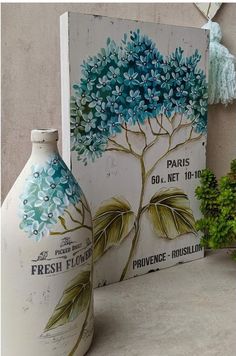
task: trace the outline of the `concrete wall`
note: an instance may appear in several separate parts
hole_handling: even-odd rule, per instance
[[[35,4],[2,4],[2,194],[4,198],[26,162],[31,150],[30,135],[30,130],[34,128],[55,127],[61,128],[60,97],[60,63],[59,40],[59,16],[66,11],[71,11],[104,15],[123,18],[187,26],[201,27],[206,21],[194,4],[189,3],[181,4],[103,4],[39,4]],[[228,171],[230,162],[236,155],[236,102],[226,108],[221,105],[211,106],[209,110],[209,121],[207,155],[207,164],[209,168],[213,169],[218,177]],[[223,42],[235,56],[236,54],[236,4],[227,3],[222,6],[215,18],[220,24],[223,31]]]

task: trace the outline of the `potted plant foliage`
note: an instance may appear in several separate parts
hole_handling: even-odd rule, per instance
[[[208,169],[204,170],[201,176],[201,185],[196,188],[196,196],[201,201],[200,205],[200,209],[203,215],[201,219],[197,221],[196,225],[197,229],[202,231],[203,235],[201,239],[201,244],[205,247],[213,248],[214,249],[232,246],[232,244],[236,242],[236,158],[231,163],[231,168],[230,173],[220,178],[218,183],[214,174]],[[236,260],[236,251],[234,251],[233,256]]]

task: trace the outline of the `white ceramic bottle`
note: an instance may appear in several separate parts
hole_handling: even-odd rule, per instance
[[[2,349],[4,356],[83,356],[89,348],[93,335],[93,304],[92,281],[92,226],[90,210],[80,187],[60,156],[57,147],[58,134],[57,130],[33,130],[31,134],[32,148],[32,153],[26,165],[13,186],[2,206]]]

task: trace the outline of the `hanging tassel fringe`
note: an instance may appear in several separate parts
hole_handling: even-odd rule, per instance
[[[235,61],[235,57],[229,53],[228,49],[221,44],[220,43],[222,36],[221,30],[219,24],[215,22],[209,21],[202,28],[210,30],[210,40],[209,57],[210,61],[209,68],[208,91],[208,103],[213,104],[222,103],[226,105],[236,99],[236,82]]]

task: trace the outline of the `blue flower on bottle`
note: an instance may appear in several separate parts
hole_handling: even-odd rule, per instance
[[[41,220],[46,224],[49,225],[55,225],[57,223],[58,215],[55,211],[54,212],[55,208],[53,204],[51,204],[46,210],[45,208],[41,216]]]
[[[76,205],[80,200],[82,193],[78,184],[61,158],[57,155],[53,155],[43,165],[33,166],[30,174],[26,181],[24,192],[20,195],[20,228],[27,232],[29,237],[33,238],[37,241],[43,237],[49,234],[51,226],[56,224],[59,215],[63,214],[65,209],[71,204]]]
[[[49,195],[46,193],[42,191],[39,191],[37,195],[37,199],[38,198],[35,202],[34,206],[37,207],[39,207],[43,205],[43,204],[47,204],[50,199]]]
[[[21,228],[23,228],[25,226],[30,226],[32,225],[34,221],[35,212],[30,206],[26,206],[28,207],[24,209],[25,210],[21,209],[20,216],[22,221],[21,222]]]
[[[48,175],[48,177],[45,177],[43,188],[44,191],[49,191],[48,195],[49,194],[52,194],[55,189],[56,189],[58,184],[59,184],[60,180],[60,178],[53,178],[53,175]],[[51,170],[53,171],[52,167]]]
[[[61,171],[61,177],[60,182],[63,184],[67,184],[70,178],[70,176],[69,172],[63,169]]]
[[[26,209],[25,208],[29,209],[33,206],[34,200],[33,198],[32,200],[33,193],[34,195],[37,191],[37,188],[38,186],[32,179],[27,182],[27,190],[29,193],[21,195],[21,201],[22,209]]]
[[[39,223],[38,221],[34,221],[32,225],[31,232],[31,233],[37,242],[41,237],[41,235],[45,234],[47,232],[47,228],[45,224],[44,223],[44,222]]]
[[[41,179],[43,170],[42,167],[38,166],[40,165],[35,165],[35,166],[32,170],[32,181],[35,182],[39,181]]]

